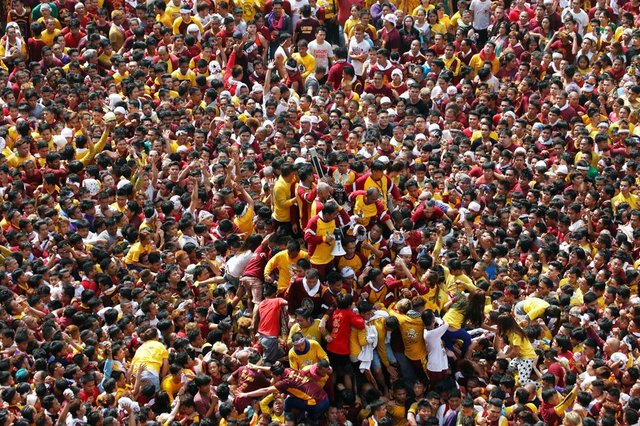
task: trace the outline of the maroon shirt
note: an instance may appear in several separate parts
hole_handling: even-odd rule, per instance
[[[327,394],[319,385],[312,381],[307,377],[301,375],[293,369],[285,369],[284,375],[282,377],[274,386],[279,392],[284,392],[296,398],[302,399],[309,405],[315,405],[319,402],[327,398]]]
[[[259,389],[265,388],[270,386],[269,380],[260,372],[244,366],[243,366],[231,374],[231,376],[237,384],[237,393],[243,392],[246,393]],[[233,402],[235,407],[239,412],[243,412],[246,407],[250,405],[252,398],[240,398],[236,396]]]
[[[266,265],[272,254],[270,249],[263,246],[259,246],[254,253],[254,257],[249,261],[242,276],[245,277],[250,277],[254,278],[263,279],[264,275],[264,269]]]

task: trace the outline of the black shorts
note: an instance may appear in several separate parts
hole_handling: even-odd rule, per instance
[[[352,366],[351,360],[349,355],[343,355],[335,354],[329,351],[327,351],[329,358],[330,363],[333,370],[334,375],[338,378],[347,375],[351,375],[353,371]]]

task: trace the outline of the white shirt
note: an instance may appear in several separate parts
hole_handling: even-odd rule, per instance
[[[448,369],[448,361],[445,349],[441,339],[442,335],[448,330],[448,324],[438,317],[435,322],[439,325],[431,330],[424,330],[423,335],[428,352],[427,371],[440,372]]]
[[[235,278],[239,278],[249,261],[253,258],[254,254],[251,250],[248,250],[243,253],[238,254],[230,258],[226,263],[226,272],[230,275]]]
[[[585,30],[589,24],[589,16],[584,10],[580,9],[577,13],[572,10],[574,9],[566,9],[562,14],[562,22],[564,23],[569,16],[573,17],[573,19],[577,22],[578,26],[578,33],[582,36]]]
[[[331,44],[325,41],[321,44],[317,43],[314,39],[308,46],[308,51],[311,55],[315,57],[315,62],[316,66],[324,66],[328,72],[329,69],[329,58],[333,58],[334,55]]]
[[[357,55],[368,54],[371,48],[370,44],[364,39],[360,42],[357,42],[355,36],[351,38],[349,45],[349,55]],[[353,59],[350,59],[352,65],[354,69],[356,76],[362,76],[364,67],[364,62]]]
[[[470,5],[469,10],[473,12],[473,25],[474,29],[479,30],[483,30],[488,28],[491,23],[491,2],[488,0],[472,0]]]

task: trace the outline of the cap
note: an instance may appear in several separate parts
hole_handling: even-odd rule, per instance
[[[343,278],[354,277],[355,277],[356,274],[352,268],[347,266],[348,267],[343,267],[341,271],[341,275]]]
[[[377,160],[385,164],[387,164],[391,161],[390,160],[387,156],[381,156],[377,158]]]
[[[402,79],[403,75],[403,71],[397,68],[391,72],[391,77],[395,76],[393,75],[399,75]]]
[[[567,175],[568,173],[568,167],[565,165],[559,165],[556,170],[556,174],[562,174]]]
[[[410,246],[404,246],[399,252],[398,254],[401,255],[405,255],[409,256],[412,255],[412,251]]]
[[[440,130],[440,126],[437,124],[434,123],[429,125],[428,129],[430,133],[436,130]]]
[[[205,210],[203,210],[199,212],[198,217],[198,221],[201,222],[208,219],[213,218],[214,216],[213,214]]]
[[[477,213],[480,211],[481,207],[481,205],[475,201],[472,201],[469,205],[468,207],[470,211]]]
[[[414,138],[415,141],[420,140],[425,140],[427,139],[425,135],[422,133],[418,133],[420,134],[416,134]]]
[[[384,21],[386,21],[390,22],[395,26],[397,22],[397,17],[395,14],[391,13],[384,15]]]
[[[233,38],[236,39],[242,39],[243,35],[243,33],[239,31],[237,31],[233,33]]]
[[[380,99],[380,103],[381,105],[387,103],[391,103],[391,102],[390,98],[385,96]]]
[[[116,121],[116,118],[114,113],[112,112],[108,112],[104,115],[103,120],[107,123],[108,123]]]
[[[63,128],[60,135],[64,137],[64,138],[68,138],[73,137],[73,130],[69,128]]]
[[[121,114],[126,115],[126,111],[124,107],[119,106],[114,109],[114,114]]]
[[[228,349],[227,345],[221,342],[215,342],[212,348],[212,352],[219,354],[224,354],[224,355],[228,354]]]
[[[251,93],[258,93],[263,92],[264,88],[263,87],[260,83],[254,83],[253,87],[252,88]]]

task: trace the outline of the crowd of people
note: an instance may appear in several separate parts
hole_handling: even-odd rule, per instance
[[[640,150],[640,0],[365,0],[65,0],[10,0],[0,47],[0,362],[0,426],[208,426],[225,425],[634,426],[640,424],[640,273]]]

